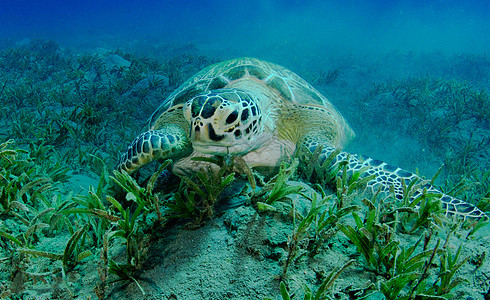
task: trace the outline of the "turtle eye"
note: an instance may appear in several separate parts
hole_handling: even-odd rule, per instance
[[[236,110],[234,110],[234,111],[230,113],[226,119],[226,124],[230,124],[237,120],[238,115],[238,111]]]

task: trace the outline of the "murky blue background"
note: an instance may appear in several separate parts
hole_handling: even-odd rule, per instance
[[[183,0],[167,1],[98,1],[94,0],[74,1],[32,1],[13,0],[0,3],[0,39],[3,46],[24,38],[37,38],[52,39],[69,46],[80,46],[96,43],[111,46],[123,46],[128,43],[170,41],[190,42],[213,48],[237,49],[241,52],[267,46],[271,44],[294,48],[303,47],[304,51],[338,51],[359,54],[376,52],[407,51],[425,52],[441,50],[450,53],[461,52],[482,54],[489,51],[490,21],[490,1],[339,1],[262,1],[258,0],[240,1],[187,1]]]

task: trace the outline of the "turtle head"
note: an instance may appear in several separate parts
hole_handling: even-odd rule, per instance
[[[233,89],[221,89],[208,91],[198,95],[187,102],[184,109],[184,115],[190,126],[190,138],[195,149],[203,153],[218,155],[237,154],[245,154],[259,147],[263,142],[261,138],[263,130],[261,113],[255,99],[253,94],[245,91]]]

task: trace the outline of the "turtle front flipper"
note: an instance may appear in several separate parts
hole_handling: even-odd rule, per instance
[[[141,167],[157,159],[180,158],[189,155],[192,151],[192,145],[187,135],[182,129],[177,126],[167,126],[158,130],[151,130],[141,134],[128,146],[127,150],[120,158],[116,168],[117,170],[121,171],[123,170],[130,174],[134,173],[136,171]]]
[[[403,199],[403,180],[407,186],[414,180],[420,180],[421,184],[413,196],[419,195],[425,187],[429,193],[437,193],[442,195],[440,199],[442,203],[442,207],[445,211],[446,216],[451,216],[456,215],[464,220],[469,219],[477,220],[482,219],[489,220],[489,217],[482,211],[473,205],[443,193],[415,174],[393,166],[381,161],[363,157],[345,152],[340,152],[333,161],[330,167],[343,161],[347,161],[347,174],[353,174],[357,171],[364,170],[363,176],[375,175],[374,179],[368,182],[367,186],[371,191],[376,192],[380,189],[385,192],[389,192],[391,187],[393,188],[396,199]],[[326,143],[320,143],[314,139],[306,138],[299,150],[299,155],[300,159],[305,160],[308,156],[305,152],[313,153],[318,146],[322,146],[322,150],[318,158],[318,162],[320,166],[335,149]],[[343,172],[341,170],[336,176],[341,176]]]

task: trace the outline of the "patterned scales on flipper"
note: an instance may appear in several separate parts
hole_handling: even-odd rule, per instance
[[[427,193],[441,194],[441,206],[445,211],[445,216],[458,216],[465,220],[468,219],[489,219],[487,215],[475,206],[451,196],[445,194],[430,185],[429,181],[425,180],[413,173],[407,171],[395,166],[390,165],[382,161],[344,152],[341,152],[336,158],[336,162],[348,160],[347,170],[348,174],[352,174],[357,171],[364,169],[364,176],[375,175],[374,179],[367,183],[367,187],[374,193],[381,189],[382,192],[389,192],[393,187],[394,195],[399,200],[403,199],[403,189],[402,180],[407,187],[412,181],[416,180],[418,185],[420,183],[411,200],[420,195],[422,190],[426,187]],[[335,150],[328,146],[325,152],[330,153]]]
[[[124,170],[130,174],[139,168],[139,166],[147,164],[152,161],[161,157],[170,158],[179,158],[190,154],[191,152],[190,141],[187,135],[179,129],[174,128],[175,127],[170,125],[165,127],[166,131],[156,130],[151,130],[141,134],[128,146],[128,150],[120,158],[116,169]]]

